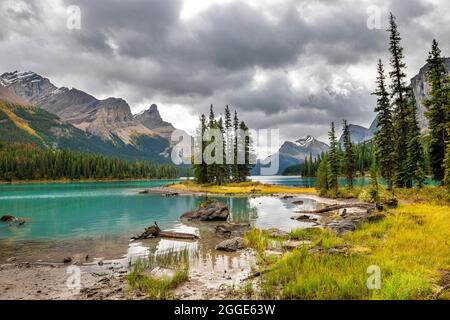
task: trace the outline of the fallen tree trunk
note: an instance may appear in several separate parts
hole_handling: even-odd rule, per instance
[[[158,237],[167,238],[181,239],[194,240],[198,238],[198,236],[194,234],[184,233],[175,232],[167,231],[160,231],[158,235],[157,235]]]
[[[154,225],[147,228],[145,230],[141,235],[135,236],[130,239],[134,240],[149,239],[158,237],[165,238],[180,239],[184,239],[193,240],[198,238],[198,236],[194,234],[183,233],[168,231],[162,231],[159,227],[155,221]]]
[[[363,203],[354,203],[352,204],[347,204],[333,205],[325,207],[325,208],[308,211],[296,211],[296,213],[311,214],[317,214],[329,212],[348,208],[359,208],[363,209],[372,210],[376,209],[376,205],[375,204]]]

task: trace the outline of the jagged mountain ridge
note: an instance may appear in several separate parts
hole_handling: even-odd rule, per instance
[[[41,147],[46,148],[68,149],[79,151],[103,154],[109,156],[113,156],[129,160],[143,159],[160,163],[169,162],[168,152],[170,145],[167,140],[159,136],[149,138],[145,136],[136,137],[132,144],[127,144],[114,135],[112,140],[105,140],[88,132],[82,130],[61,119],[56,115],[34,106],[15,94],[14,92],[0,84],[0,141],[14,143],[20,142],[25,143],[34,143]]]
[[[84,131],[100,137],[104,140],[113,141],[116,137],[126,144],[133,144],[136,137],[146,136],[151,137],[160,136],[167,140],[174,129],[170,123],[162,121],[156,106],[152,105],[146,118],[146,122],[142,123],[140,117],[134,117],[127,102],[120,98],[109,98],[100,100],[80,90],[74,88],[70,89],[65,87],[58,88],[47,79],[33,72],[21,72],[15,71],[0,75],[0,83],[26,101],[40,108],[57,115],[63,120]],[[152,128],[153,124],[161,122],[165,125]]]

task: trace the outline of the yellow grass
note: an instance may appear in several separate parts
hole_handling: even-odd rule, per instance
[[[17,127],[25,131],[29,134],[37,137],[40,138],[40,137],[36,132],[36,131],[29,126],[27,122],[19,117],[13,112],[12,112],[10,108],[4,104],[5,103],[0,102],[0,110],[4,112]]]
[[[288,253],[268,266],[260,265],[262,269],[271,269],[268,273],[262,276],[261,293],[264,297],[277,298],[312,299],[425,299],[448,298],[445,292],[440,291],[441,270],[450,270],[450,211],[448,206],[425,203],[402,204],[396,209],[390,212],[384,220],[376,223],[366,223],[354,232],[338,236],[327,230],[312,232],[299,231],[291,233],[291,237],[311,240],[325,248],[344,244],[348,249],[348,255],[338,254],[311,254],[304,248]],[[369,290],[365,284],[368,278],[367,269],[371,265],[379,266],[381,273],[381,289]],[[267,243],[253,238],[264,235],[253,230],[246,238],[248,245]]]
[[[231,183],[223,185],[200,185],[190,181],[187,181],[180,184],[173,184],[168,188],[182,192],[196,192],[218,194],[238,195],[239,194],[245,195],[252,194],[275,194],[279,193],[294,194],[316,194],[317,192],[316,188],[294,187],[264,184],[257,182]]]

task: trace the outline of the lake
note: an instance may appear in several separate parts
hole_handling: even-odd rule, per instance
[[[157,194],[140,194],[139,191],[145,188],[158,187],[173,183],[180,180],[158,181],[73,183],[52,183],[0,185],[0,215],[11,215],[27,219],[26,223],[21,226],[0,223],[0,256],[6,257],[33,253],[40,258],[50,257],[49,252],[56,251],[74,251],[78,248],[83,247],[98,255],[119,255],[128,249],[130,236],[141,232],[156,220],[162,229],[171,229],[180,230],[184,228],[179,219],[180,215],[197,207],[204,198],[199,196],[189,196],[167,197]],[[275,197],[239,198],[220,197],[216,199],[228,205],[232,222],[249,224],[264,228],[275,227],[286,231],[307,226],[310,224],[290,219],[295,208],[307,210],[315,208],[316,202],[310,199],[302,199],[305,203],[300,206],[292,204],[292,199],[285,200]],[[278,178],[277,183],[282,183],[282,179]],[[288,178],[286,184],[293,180]]]

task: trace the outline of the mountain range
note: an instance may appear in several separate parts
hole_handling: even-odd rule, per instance
[[[100,100],[87,93],[74,88],[70,89],[65,87],[58,88],[47,79],[33,72],[20,72],[16,71],[2,74],[0,80],[2,107],[0,111],[4,123],[9,125],[9,133],[2,135],[2,140],[7,140],[6,136],[20,136],[22,141],[32,141],[45,146],[50,146],[54,148],[68,148],[83,151],[95,152],[127,159],[145,159],[160,162],[170,162],[171,143],[170,138],[172,133],[175,129],[170,123],[163,121],[155,104],[151,105],[148,109],[137,115],[133,115],[127,102],[119,98],[109,98]],[[24,130],[24,125],[35,132],[30,136],[30,130]],[[6,127],[2,126],[1,131],[5,131]],[[20,127],[19,122],[25,124]]]

